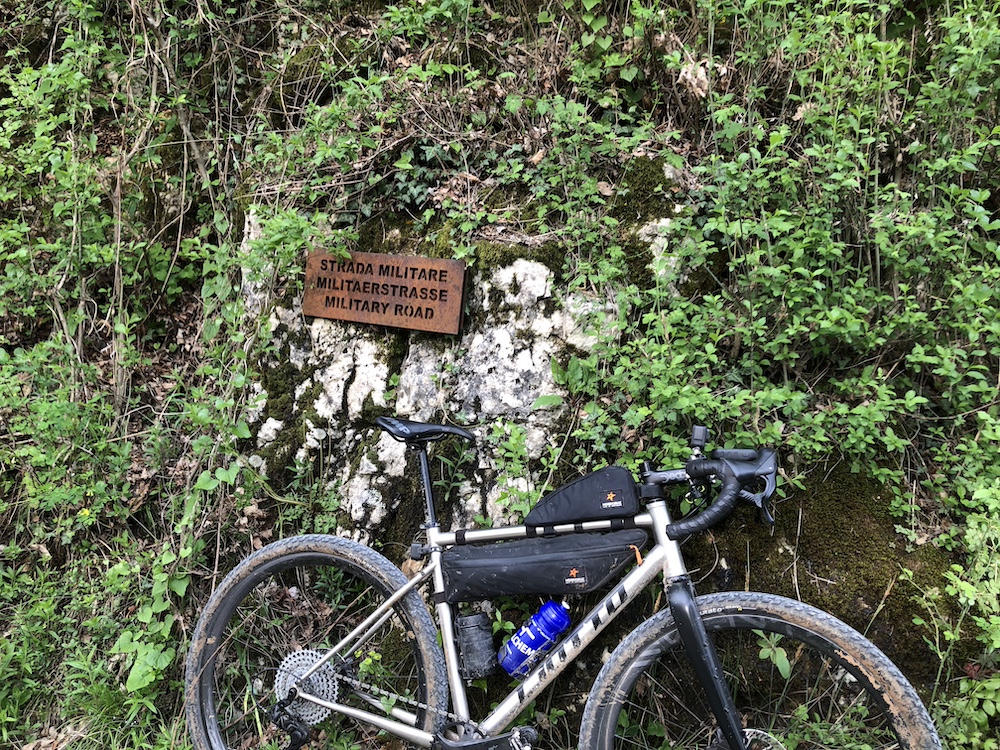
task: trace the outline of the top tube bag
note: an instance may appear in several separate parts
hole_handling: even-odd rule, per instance
[[[543,497],[525,517],[524,524],[528,526],[548,526],[585,521],[632,517],[639,512],[639,495],[635,481],[630,471],[621,466],[609,466],[573,481]]]

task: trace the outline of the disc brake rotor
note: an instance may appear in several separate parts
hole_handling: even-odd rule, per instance
[[[278,667],[275,682],[275,691],[279,700],[284,700],[293,686],[299,691],[308,693],[326,702],[335,703],[338,697],[338,687],[337,676],[333,668],[327,663],[304,680],[300,680],[315,663],[325,656],[323,652],[315,650],[301,650],[286,656]],[[317,724],[328,716],[331,710],[315,703],[301,698],[296,698],[285,710],[307,724],[312,725]]]

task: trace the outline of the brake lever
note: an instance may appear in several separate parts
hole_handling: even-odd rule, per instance
[[[776,453],[769,449],[762,449],[759,454],[759,458],[754,471],[757,480],[763,480],[765,485],[762,491],[758,493],[753,493],[746,490],[740,490],[740,497],[756,505],[764,522],[773,527],[776,523],[768,502],[776,490],[777,484],[777,466]]]
[[[740,490],[740,497],[756,505],[761,515],[764,522],[768,525],[773,527],[775,524],[775,520],[771,512],[769,500],[770,494],[767,490],[757,493],[751,493],[745,490]]]

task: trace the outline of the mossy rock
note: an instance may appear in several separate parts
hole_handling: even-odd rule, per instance
[[[676,188],[675,182],[667,176],[665,169],[668,165],[664,158],[638,157],[627,163],[611,205],[611,215],[626,225],[641,224],[651,220],[673,216],[676,200],[672,188]]]
[[[393,214],[381,214],[364,222],[358,228],[358,236],[357,249],[364,252],[390,254],[406,254],[406,248],[420,239],[414,236],[414,221],[400,218]]]
[[[483,242],[477,245],[477,266],[485,272],[489,272],[512,265],[518,258],[541,263],[552,271],[556,280],[561,280],[564,275],[567,252],[565,246],[558,242],[552,241],[536,245],[529,245],[494,243]]]
[[[841,465],[806,491],[796,492],[776,505],[774,531],[757,520],[755,509],[745,505],[712,533],[692,538],[685,544],[685,557],[699,593],[745,589],[769,592],[800,600],[831,613],[863,633],[890,656],[919,689],[933,688],[939,662],[923,639],[929,632],[913,620],[928,615],[917,599],[921,592],[941,585],[943,573],[952,562],[948,553],[931,545],[909,549],[905,539],[896,532],[897,519],[890,514],[888,490]],[[900,579],[903,568],[913,571],[913,584]]]

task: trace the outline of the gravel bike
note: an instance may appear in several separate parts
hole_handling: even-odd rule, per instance
[[[316,747],[529,750],[539,742],[535,728],[517,721],[526,708],[603,630],[659,578],[659,610],[630,629],[601,667],[582,711],[578,743],[580,749],[630,748],[689,749],[898,748],[933,750],[942,746],[917,692],[881,650],[838,619],[803,603],[764,593],[732,591],[697,597],[681,555],[680,540],[723,520],[741,498],[755,503],[767,521],[778,468],[774,450],[718,449],[705,456],[707,429],[693,429],[691,458],[683,468],[661,471],[645,463],[638,479],[621,467],[607,467],[543,497],[520,526],[445,531],[436,519],[427,445],[451,436],[473,441],[474,435],[458,427],[379,417],[376,424],[417,454],[426,505],[426,524],[410,555],[424,566],[410,579],[375,549],[328,534],[284,538],[253,553],[228,574],[209,599],[194,630],[186,667],[186,713],[194,745],[201,750]],[[527,674],[483,719],[470,716],[467,684],[496,670],[497,656],[488,619],[474,604],[504,594],[544,594],[580,606],[578,594],[608,590],[588,613],[569,613],[575,622],[548,652],[535,652],[523,668]],[[670,488],[681,488],[696,508],[675,522],[667,508]]]

